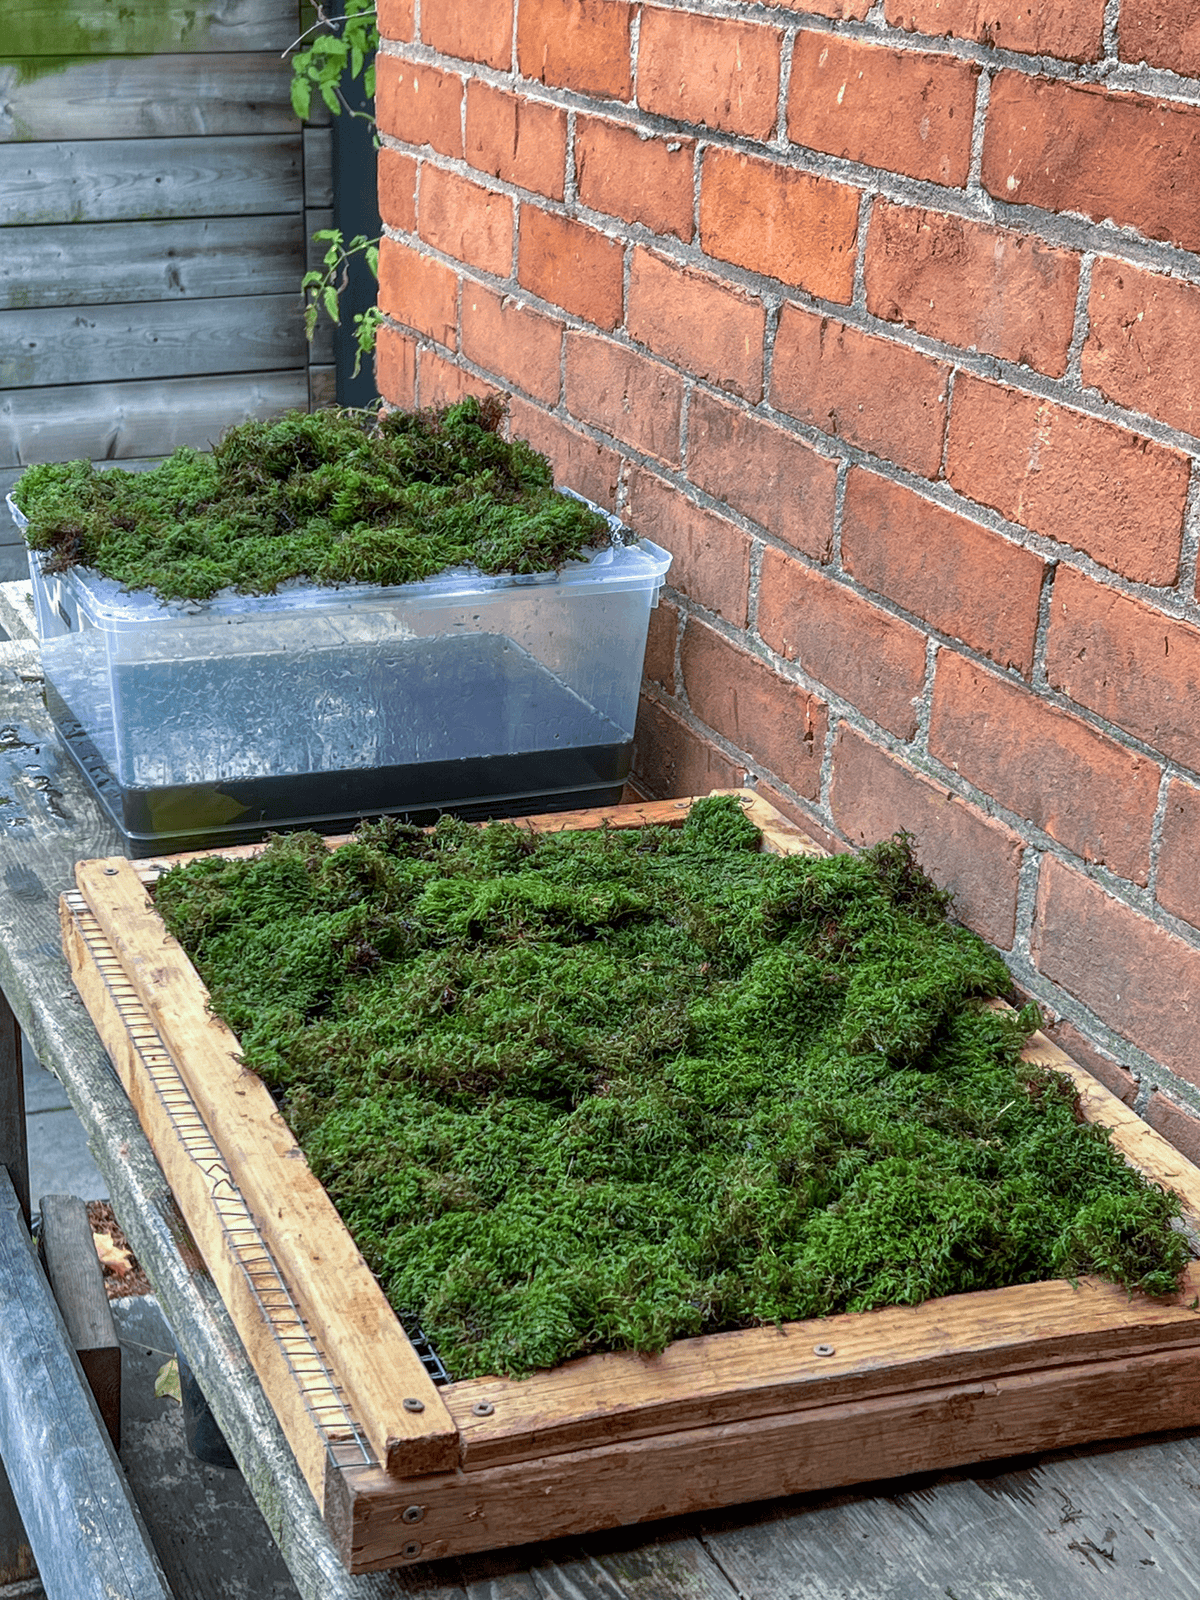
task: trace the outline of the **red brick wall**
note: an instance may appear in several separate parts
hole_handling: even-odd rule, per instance
[[[550,454],[561,477],[674,551],[670,588],[653,620],[637,753],[640,784],[658,795],[750,780],[835,846],[910,828],[933,875],[956,892],[962,918],[1007,952],[1019,983],[1057,1015],[1063,1040],[1174,1137],[1200,1139],[1200,847],[1200,661],[1195,464],[1200,448],[1200,24],[1194,0],[655,0],[389,0],[379,78],[383,214],[381,388],[389,402],[429,404],[497,387],[511,393],[511,428]]]

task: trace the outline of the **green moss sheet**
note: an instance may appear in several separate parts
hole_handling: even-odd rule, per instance
[[[522,1375],[584,1353],[627,1347],[650,1353],[686,1336],[1092,1271],[1150,1294],[1172,1292],[1189,1251],[1172,1222],[1178,1203],[1125,1166],[1102,1129],[1078,1122],[1069,1082],[1019,1060],[1037,1010],[1006,1017],[980,1004],[1010,983],[999,956],[946,917],[947,899],[920,874],[903,834],[863,854],[824,860],[766,855],[735,799],[699,801],[683,828],[534,835],[509,823],[479,829],[445,818],[429,835],[390,821],[368,826],[335,854],[314,834],[279,838],[254,862],[199,861],[170,871],[155,887],[156,904],[210,986],[213,1007],[240,1036],[246,1063],[267,1083],[397,1312],[422,1326],[454,1376]]]
[[[29,521],[25,539],[46,557],[50,572],[81,564],[133,590],[150,589],[164,599],[205,600],[226,588],[252,593],[273,593],[283,582],[405,584],[463,565],[490,575],[554,570],[611,541],[606,518],[554,489],[550,463],[526,444],[499,436],[503,405],[471,398],[441,411],[379,413],[335,410],[291,414],[274,423],[250,422],[229,430],[212,452],[181,448],[158,467],[134,474],[115,467],[98,472],[86,461],[31,466],[20,478],[13,498]]]

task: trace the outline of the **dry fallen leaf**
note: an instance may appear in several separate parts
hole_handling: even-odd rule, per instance
[[[160,1368],[156,1378],[154,1393],[157,1398],[168,1398],[182,1404],[181,1383],[177,1358],[172,1358]]]
[[[93,1232],[93,1238],[97,1253],[103,1268],[121,1279],[132,1272],[132,1259],[130,1251],[116,1246],[111,1234]]]

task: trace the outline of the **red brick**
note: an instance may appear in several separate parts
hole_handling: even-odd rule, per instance
[[[389,405],[408,410],[416,406],[416,342],[391,327],[383,326],[378,333],[375,354],[375,374],[379,393]]]
[[[1200,184],[1195,180],[1200,159],[1200,106],[1173,105],[1134,95],[1108,93],[1102,87],[1035,78],[1003,71],[992,84],[981,174],[985,189],[1003,201],[1059,211],[1078,211],[1095,220],[1136,228],[1149,238],[1167,240],[1193,250],[1200,246]]]
[[[659,685],[672,696],[676,691],[675,662],[677,637],[679,624],[679,608],[669,600],[660,598],[658,604],[651,609],[644,667],[644,677]]]
[[[471,166],[517,186],[554,199],[564,198],[567,118],[563,109],[527,99],[472,79],[467,84],[466,135],[466,160]]]
[[[574,147],[577,189],[580,201],[589,208],[644,225],[656,234],[671,234],[686,242],[693,236],[694,140],[642,138],[637,129],[581,115],[577,116]]]
[[[1008,519],[1085,552],[1131,581],[1168,586],[1177,580],[1190,461],[1182,454],[1115,425],[1027,394],[958,374],[950,418],[946,477],[960,493],[994,508]]]
[[[685,123],[696,123],[761,141],[772,137],[777,122],[782,34],[774,28],[720,18],[708,18],[691,13],[647,7],[642,10],[638,52],[637,102],[643,110]]]
[[[667,368],[607,339],[568,331],[565,366],[565,400],[568,411],[630,445],[672,465],[679,464],[683,381]]]
[[[876,0],[764,0],[765,4],[839,20],[863,20],[876,3]]]
[[[765,312],[760,301],[710,275],[681,267],[640,247],[634,250],[631,264],[626,325],[631,337],[692,374],[756,402],[762,398],[762,385]]]
[[[412,39],[414,28],[414,0],[377,0],[377,24],[382,38],[400,42],[407,42]]]
[[[900,51],[824,32],[802,31],[796,37],[788,101],[788,137],[798,145],[920,179],[958,187],[966,183],[970,165],[972,126],[978,65],[947,55]]]
[[[1059,377],[1065,372],[1072,334],[1080,265],[1078,254],[1050,246],[1036,238],[929,210],[877,201],[873,208],[864,262],[868,309],[874,314],[956,346],[975,349]]]
[[[743,768],[732,760],[711,740],[694,730],[656,701],[644,696],[640,705],[634,741],[634,770],[639,788],[655,798],[708,794],[711,790],[739,787],[742,781]]]
[[[507,196],[486,189],[470,180],[427,163],[422,166],[419,196],[419,230],[422,238],[439,251],[499,276],[508,277],[511,271],[513,248],[513,203]]]
[[[519,222],[518,281],[537,295],[604,329],[612,329],[621,322],[623,313],[623,245],[574,220],[524,204]]]
[[[740,628],[747,622],[752,539],[732,523],[698,507],[656,475],[640,467],[632,471],[627,516],[633,529],[669,550],[674,558],[667,580],[671,587]]]
[[[1162,834],[1156,893],[1158,901],[1166,910],[1200,928],[1200,789],[1175,779],[1169,787]]]
[[[1194,1164],[1200,1164],[1200,1118],[1176,1105],[1161,1093],[1155,1091],[1148,1101],[1142,1118],[1187,1159]]]
[[[994,945],[1007,950],[1013,943],[1023,842],[1011,829],[988,817],[844,725],[839,726],[834,751],[830,804],[836,825],[857,845],[870,845],[902,828],[914,834],[917,859],[937,884],[955,894],[954,915]]]
[[[1200,17],[1193,0],[1140,0],[1137,6],[1126,6],[1121,15],[1119,29],[1119,48],[1121,59],[1134,62],[1141,61],[1188,76],[1200,76]]]
[[[699,488],[745,515],[798,549],[818,559],[827,560],[832,547],[837,464],[780,429],[698,391],[693,394],[689,411],[688,476]]]
[[[1017,6],[1009,0],[885,0],[886,21],[892,26],[928,35],[972,39],[990,46],[1080,62],[1099,60],[1102,48],[1105,0],[1028,0]]]
[[[776,341],[771,386],[771,404],[810,424],[927,477],[939,476],[942,457],[950,368],[900,344],[868,335],[792,304],[783,305]]]
[[[1071,568],[1060,565],[1055,580],[1047,645],[1047,673],[1051,686],[1194,771],[1200,772],[1200,627],[1168,617],[1150,605],[1107,588]]]
[[[517,24],[519,65],[522,75],[584,94],[628,101],[631,96],[631,29],[632,7],[623,0],[521,0]]]
[[[1042,863],[1032,947],[1033,960],[1042,974],[1089,1007],[1105,1024],[1187,1081],[1200,1083],[1200,950],[1162,928],[1105,892],[1098,884],[1047,856]]]
[[[412,232],[416,225],[415,214],[417,175],[417,163],[414,158],[404,155],[388,147],[378,150],[377,181],[379,208],[382,220],[387,225],[398,230]]]
[[[482,399],[496,392],[495,387],[467,372],[429,348],[421,348],[418,353],[419,395],[421,407],[441,407],[457,403],[469,395]]]
[[[909,489],[854,467],[848,477],[843,516],[842,559],[845,569],[862,585],[890,598],[937,629],[992,657],[1002,666],[1014,666],[1027,675],[1032,665],[1044,563],[1037,555],[948,510],[929,502]]]
[[[1087,861],[1104,864],[1119,875],[1144,885],[1148,879],[1150,842],[1161,774],[1158,766],[1022,687],[987,671],[947,648],[938,652],[929,740],[930,754]]]
[[[378,305],[381,311],[401,323],[451,348],[456,345],[458,277],[451,268],[385,236],[380,248]]]
[[[694,714],[755,761],[760,761],[797,793],[809,799],[818,798],[827,722],[826,708],[815,696],[772,670],[758,659],[728,643],[719,633],[693,618],[686,627],[681,648],[681,665],[689,704]]]
[[[1101,1052],[1067,1021],[1062,1019],[1043,1028],[1046,1035],[1078,1064],[1126,1104],[1132,1106],[1138,1092],[1138,1082],[1127,1069]]]
[[[547,456],[553,465],[556,485],[570,488],[609,510],[615,510],[620,473],[621,459],[612,449],[596,443],[538,408],[514,397],[509,404],[509,432],[511,437],[526,440],[537,450]]]
[[[443,54],[504,69],[511,67],[512,55],[513,0],[471,0],[470,6],[462,4],[462,0],[421,0],[421,42]]]
[[[463,153],[461,125],[463,79],[425,65],[411,62],[397,56],[380,54],[376,60],[376,112],[380,131],[411,145],[429,145],[436,151],[448,157],[461,157]]]
[[[514,296],[497,293],[481,285],[466,282],[462,293],[462,353],[477,365],[488,369],[536,398],[553,405],[559,399],[562,325],[524,307]]]
[[[706,254],[792,284],[825,299],[849,304],[853,291],[859,191],[842,184],[725,149],[709,148],[703,159],[700,201],[700,239]]]
[[[1190,434],[1200,434],[1200,375],[1193,355],[1200,342],[1200,287],[1104,257],[1094,264],[1089,303],[1090,330],[1082,355],[1082,380],[1124,406],[1156,417]]]
[[[766,643],[779,654],[798,663],[806,674],[850,702],[870,718],[902,739],[912,739],[918,727],[914,702],[921,694],[925,677],[925,636],[905,621],[892,617],[852,591],[770,548],[764,554],[758,606],[758,631]]]

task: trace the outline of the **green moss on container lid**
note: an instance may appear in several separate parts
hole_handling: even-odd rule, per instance
[[[406,584],[464,565],[488,574],[530,574],[555,569],[610,541],[607,519],[554,489],[550,463],[524,442],[501,437],[502,402],[471,398],[440,411],[378,413],[342,410],[290,414],[275,422],[249,422],[229,430],[212,452],[181,448],[158,467],[134,474],[115,468],[97,472],[87,461],[33,466],[22,475],[13,497],[30,523],[25,535],[31,547],[46,554],[51,572],[81,564],[133,590],[150,589],[165,599],[205,600],[227,587],[245,593],[273,593],[283,582]]]

